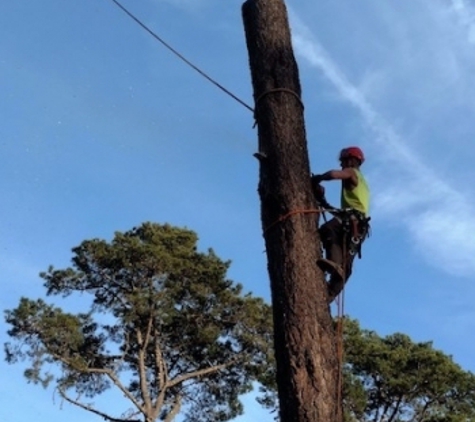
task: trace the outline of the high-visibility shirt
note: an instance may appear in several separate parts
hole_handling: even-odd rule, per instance
[[[369,216],[369,211],[370,193],[368,185],[362,173],[357,169],[353,169],[357,176],[358,180],[358,184],[351,190],[344,188],[344,183],[341,192],[341,208],[351,208],[361,212],[366,216]]]

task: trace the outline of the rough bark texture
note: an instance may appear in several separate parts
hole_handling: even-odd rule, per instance
[[[310,173],[302,104],[299,99],[301,91],[297,67],[292,48],[286,8],[282,0],[247,0],[242,9],[254,91],[256,118],[258,126],[260,173],[259,193],[261,201],[261,215],[267,254],[274,315],[275,349],[277,364],[277,378],[281,417],[282,422],[338,422],[337,387],[338,365],[336,355],[336,338],[332,323],[325,280],[315,264],[320,253],[316,214],[306,213],[296,213],[278,222],[279,218],[293,211],[316,209],[316,204],[311,192]]]

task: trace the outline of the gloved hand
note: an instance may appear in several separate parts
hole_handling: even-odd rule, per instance
[[[316,175],[312,174],[311,178],[312,182],[312,184],[319,184],[323,179],[322,180],[322,175],[320,174]]]
[[[325,189],[320,183],[321,180],[320,175],[312,175],[311,180],[312,189],[313,193],[317,200],[318,200],[324,197],[325,193]]]
[[[318,199],[323,198],[325,195],[325,189],[322,185],[318,184],[316,184],[312,186],[314,195]]]

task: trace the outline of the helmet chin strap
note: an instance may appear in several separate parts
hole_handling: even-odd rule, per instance
[[[360,166],[359,160],[355,159],[357,158],[349,157],[347,157],[340,160],[342,169],[343,168],[359,168]]]

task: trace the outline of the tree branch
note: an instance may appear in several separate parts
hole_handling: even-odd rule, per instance
[[[68,367],[78,372],[86,374],[100,374],[107,375],[111,370],[107,368],[97,368],[77,365],[72,362],[68,359],[54,352],[50,348],[47,344],[43,342],[47,352],[54,358]]]
[[[120,381],[116,374],[110,369],[106,368],[98,368],[76,367],[70,362],[66,359],[56,354],[49,352],[56,358],[65,365],[70,367],[78,372],[83,373],[102,374],[108,377],[116,386],[136,407],[141,413],[146,414],[147,409],[142,406],[130,392]]]
[[[130,392],[129,390],[125,388],[116,375],[116,374],[111,371],[110,371],[106,374],[111,380],[119,389],[136,407],[141,413],[146,414],[146,410],[136,399]]]
[[[181,408],[181,398],[182,397],[178,396],[172,409],[165,419],[164,422],[169,422],[173,421],[175,417],[179,412]]]
[[[120,367],[124,362],[130,347],[130,342],[129,333],[125,332],[124,333],[124,350],[122,354],[118,359],[113,365],[114,369],[114,372],[117,372],[120,368]]]
[[[149,318],[147,326],[147,329],[144,341],[143,349],[146,350],[150,341],[152,329],[153,327],[153,321],[154,319],[153,314],[151,311]]]
[[[125,419],[117,418],[113,417],[90,406],[73,399],[68,396],[62,388],[58,388],[59,393],[61,397],[69,403],[88,411],[102,417],[107,420],[111,422],[142,422],[141,420],[135,419]]]
[[[154,329],[155,357],[155,369],[156,373],[155,377],[158,382],[158,389],[160,392],[157,396],[154,406],[154,411],[156,415],[163,405],[167,388],[166,386],[168,381],[168,373],[166,364],[163,358],[163,356],[158,338],[158,330]]]
[[[392,422],[397,414],[399,410],[404,395],[400,395],[392,412],[390,417],[388,418],[387,422]]]
[[[207,375],[211,373],[214,373],[226,368],[236,363],[240,359],[236,358],[231,360],[231,361],[227,363],[206,368],[191,372],[178,377],[175,379],[167,383],[165,387],[170,388],[186,381],[192,378],[195,378]]]
[[[368,381],[376,390],[373,395],[373,400],[375,404],[375,414],[372,422],[377,422],[381,420],[387,410],[388,404],[386,399],[384,408],[384,412],[380,420],[380,411],[382,410],[380,404],[385,398],[383,397],[382,384],[377,374],[375,375],[370,375]]]
[[[379,411],[379,407],[377,410],[377,419],[375,418],[374,422],[380,421],[380,422],[384,421],[384,417],[385,417],[388,411],[390,404],[388,403],[387,402],[384,406],[383,410],[380,416]]]
[[[61,362],[67,366],[78,372],[82,373],[101,374],[107,376],[116,386],[136,407],[141,413],[146,414],[146,410],[135,398],[130,392],[129,390],[124,387],[115,373],[111,369],[105,368],[99,368],[77,367],[74,365],[67,359],[59,355],[50,352],[52,356],[57,358]]]
[[[429,407],[434,401],[435,400],[431,400],[427,399],[427,400],[422,408],[422,409],[419,413],[420,419],[423,420],[427,411]]]
[[[139,380],[140,384],[140,388],[141,394],[143,399],[147,414],[151,414],[150,413],[152,409],[152,405],[149,391],[148,387],[146,371],[145,362],[146,358],[145,353],[147,342],[143,340],[142,333],[138,328],[136,331],[137,341],[140,347],[138,351],[138,357],[137,359]]]
[[[171,355],[169,357],[170,364],[168,365],[167,372],[168,374],[172,374],[176,368],[180,361],[180,354],[176,354],[175,356]]]
[[[158,336],[158,330],[154,329],[154,336],[155,342],[154,340],[155,362],[155,368],[158,374],[159,388],[161,390],[168,380],[168,375],[167,366],[163,357]]]

